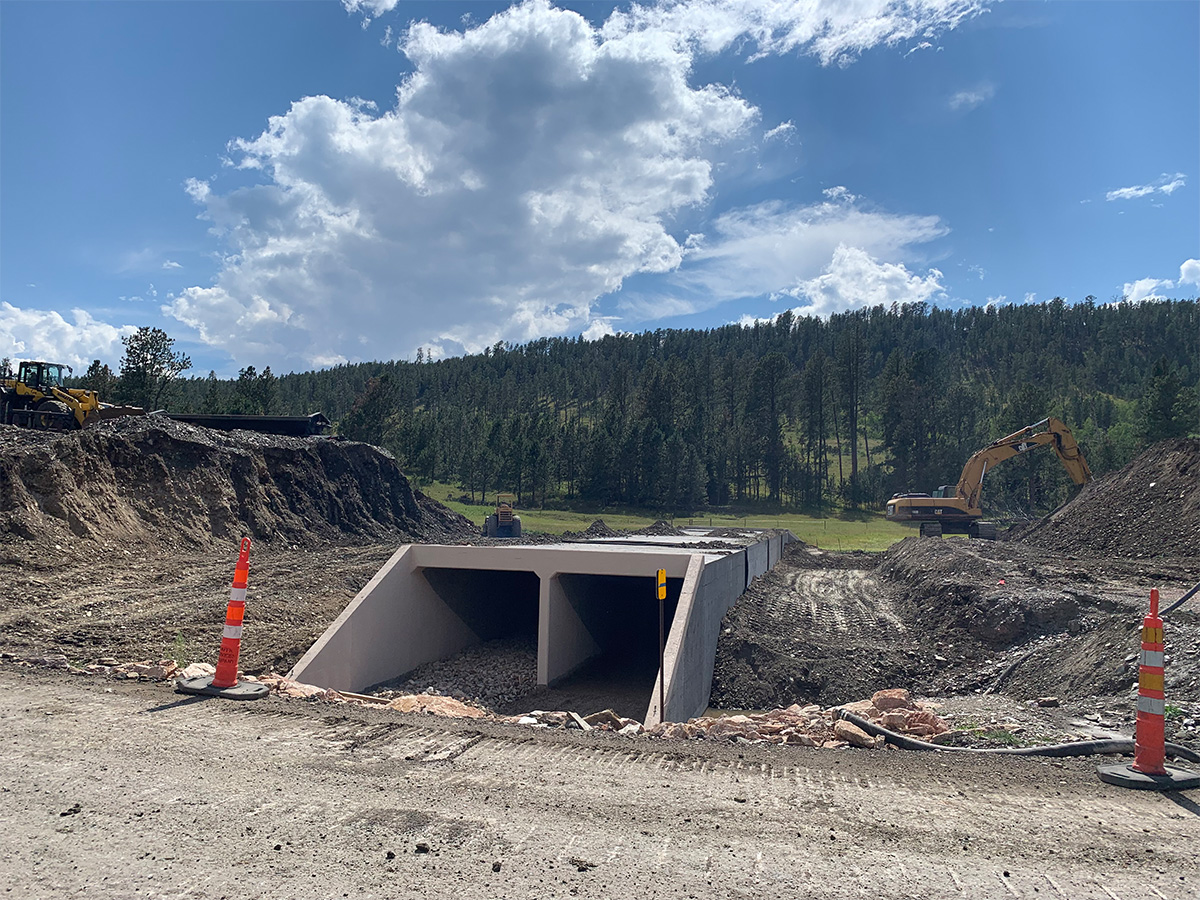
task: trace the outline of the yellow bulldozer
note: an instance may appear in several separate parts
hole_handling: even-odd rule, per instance
[[[16,373],[0,371],[0,424],[50,430],[71,430],[90,426],[103,420],[122,416],[145,414],[145,410],[137,407],[119,406],[101,401],[97,392],[83,389],[65,387],[65,376],[73,371],[69,365],[40,361],[22,361]]]
[[[993,442],[970,457],[964,466],[957,485],[943,485],[931,494],[921,493],[898,493],[886,504],[886,516],[889,521],[918,522],[922,537],[939,537],[945,534],[964,534],[972,538],[995,539],[997,532],[995,523],[982,521],[983,513],[980,504],[984,476],[994,466],[1010,458],[1042,445],[1050,445],[1077,486],[1091,481],[1092,473],[1070,429],[1058,419],[1050,417]]]

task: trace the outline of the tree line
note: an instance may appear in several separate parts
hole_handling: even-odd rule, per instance
[[[174,408],[186,411],[302,414],[320,410],[336,421],[339,434],[385,447],[417,481],[450,483],[474,502],[508,489],[522,505],[625,506],[683,515],[713,508],[830,510],[834,506],[878,508],[893,492],[953,484],[970,453],[1003,435],[1053,414],[1069,424],[1097,474],[1119,467],[1154,441],[1199,430],[1200,314],[1196,300],[1098,304],[1090,297],[1079,305],[1063,302],[950,310],[919,304],[865,309],[820,319],[784,313],[771,321],[701,330],[661,330],[599,338],[546,338],[519,345],[497,344],[482,353],[453,359],[359,363],[279,376],[247,366],[236,379],[176,378],[168,390]],[[1041,512],[1063,501],[1072,487],[1052,453],[1031,453],[989,473],[983,501],[990,514]]]

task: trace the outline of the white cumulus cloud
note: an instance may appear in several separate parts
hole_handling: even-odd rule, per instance
[[[711,233],[690,242],[683,265],[666,278],[668,297],[647,298],[634,295],[622,299],[621,311],[636,322],[706,309],[728,301],[763,296],[802,300],[812,305],[808,312],[822,314],[879,302],[907,302],[911,295],[902,291],[885,296],[866,283],[873,278],[878,286],[883,271],[867,277],[870,267],[861,266],[862,284],[870,289],[859,295],[834,290],[838,284],[849,285],[849,266],[867,258],[878,266],[893,266],[885,271],[889,277],[907,269],[893,261],[916,255],[916,247],[948,233],[937,217],[898,215],[860,208],[845,188],[826,191],[827,201],[796,207],[770,202],[720,215],[712,224]],[[940,272],[930,281],[916,279],[924,284],[940,283]]]
[[[787,293],[805,301],[797,310],[810,314],[825,315],[850,309],[879,305],[904,304],[928,300],[943,293],[942,274],[937,268],[930,268],[925,276],[912,273],[903,264],[881,262],[861,248],[839,245],[822,274],[799,284]]]
[[[689,245],[687,235],[673,232],[676,215],[711,200],[716,153],[761,141],[758,110],[727,87],[690,83],[696,54],[745,47],[753,55],[799,51],[842,65],[864,50],[946,30],[985,8],[974,0],[861,0],[857,3],[693,0],[618,10],[598,29],[576,13],[529,0],[457,32],[417,23],[397,33],[396,44],[413,65],[391,109],[379,113],[363,102],[318,96],[297,100],[258,136],[230,143],[231,163],[260,183],[225,191],[216,179],[189,179],[186,188],[222,242],[225,263],[212,284],[191,286],[169,298],[163,310],[242,362],[257,358],[303,367],[345,360],[407,357],[423,346],[446,354],[476,351],[497,341],[598,330],[595,302],[635,274],[676,273],[683,283],[714,282],[724,298],[737,295],[725,282],[736,272],[751,272],[772,234],[780,231],[795,260],[749,279],[779,291],[817,274],[842,239],[881,258],[940,228],[934,220],[844,210],[837,216],[802,210],[734,210],[715,223],[712,239]],[[393,0],[343,0],[347,9],[370,18],[392,11]],[[879,222],[882,233],[862,239],[864,225]],[[791,136],[786,122],[769,136]],[[684,296],[676,302],[696,308],[698,300]]]
[[[1169,280],[1163,280],[1151,278],[1143,278],[1129,283],[1125,283],[1122,292],[1124,299],[1134,303],[1138,303],[1148,300],[1156,300],[1163,299],[1163,296],[1156,292],[1160,289],[1168,289],[1173,287],[1173,282]]]
[[[1163,173],[1159,178],[1152,182],[1145,184],[1125,187],[1110,191],[1106,195],[1107,201],[1136,199],[1158,193],[1169,195],[1186,185],[1186,176],[1182,173],[1169,174]]]
[[[1200,285],[1200,259],[1189,259],[1181,264],[1180,268],[1179,283]]]
[[[11,348],[4,352],[13,359],[36,359],[70,364],[80,375],[95,358],[111,360],[120,358],[124,352],[119,338],[136,332],[134,325],[114,326],[96,319],[84,309],[71,309],[69,320],[57,312],[16,307],[6,302],[0,302],[0,347]]]

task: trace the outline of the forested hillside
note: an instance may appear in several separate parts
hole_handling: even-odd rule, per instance
[[[560,503],[633,506],[681,514],[714,507],[782,507],[818,510],[836,505],[877,507],[895,491],[954,483],[964,460],[984,443],[1052,414],[1071,425],[1096,473],[1119,467],[1149,442],[1197,430],[1200,318],[1196,300],[1099,305],[1085,302],[942,310],[925,306],[881,307],[820,319],[782,314],[774,322],[701,331],[665,330],[586,341],[578,338],[542,339],[518,347],[498,345],[478,355],[437,361],[366,363],[277,377],[248,368],[236,382],[194,378],[176,383],[172,409],[288,413],[324,410],[344,435],[386,446],[417,479],[456,483],[474,500],[501,489],[515,491],[524,506]],[[1072,488],[1052,453],[1039,451],[990,472],[983,502],[991,515],[1021,514],[1057,506]]]

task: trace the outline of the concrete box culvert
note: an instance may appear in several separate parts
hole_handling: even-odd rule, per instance
[[[652,726],[663,718],[658,707],[658,604],[654,590],[655,571],[667,570],[667,636],[665,660],[666,720],[680,721],[702,713],[708,703],[720,620],[746,588],[748,571],[758,575],[768,558],[767,541],[774,537],[779,548],[793,537],[786,533],[747,536],[744,547],[731,548],[727,539],[706,548],[703,536],[690,533],[673,544],[659,540],[649,544],[602,543],[487,547],[432,545],[402,545],[289,673],[295,680],[355,692],[398,679],[422,665],[451,657],[473,646],[498,639],[537,639],[537,684],[549,688],[579,677],[612,681],[615,690],[642,694],[641,708],[627,711]]]

